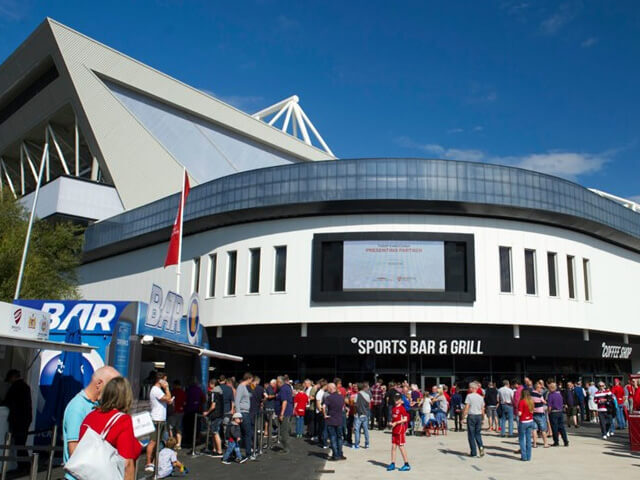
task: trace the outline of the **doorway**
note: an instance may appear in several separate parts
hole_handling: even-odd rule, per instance
[[[453,374],[449,373],[440,373],[436,374],[429,374],[421,376],[421,384],[420,386],[422,391],[427,391],[428,388],[429,392],[433,386],[444,384],[450,388],[454,382],[455,378]]]

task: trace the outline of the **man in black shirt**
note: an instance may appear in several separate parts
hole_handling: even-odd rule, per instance
[[[31,389],[22,378],[19,370],[11,369],[7,374],[5,380],[10,386],[5,398],[3,405],[9,408],[9,414],[8,418],[9,430],[12,435],[12,444],[19,446],[25,446],[27,439],[27,433],[32,420],[32,412]],[[27,450],[18,450],[17,455],[21,457],[25,457],[29,455]],[[29,462],[21,462],[21,470],[28,470],[29,466]]]
[[[384,396],[384,401],[386,416],[386,424],[388,428],[390,428],[391,418],[391,411],[394,406],[394,396],[397,392],[395,388],[395,382],[389,382],[387,390]]]
[[[490,382],[485,392],[485,400],[486,412],[488,417],[489,429],[491,431],[498,431],[498,418],[497,414],[498,400],[498,391],[494,383]]]

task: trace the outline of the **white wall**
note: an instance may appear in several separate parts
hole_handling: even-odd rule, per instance
[[[184,238],[183,259],[201,256],[200,290],[203,324],[208,326],[274,323],[327,322],[429,322],[552,326],[599,330],[640,335],[640,299],[635,287],[640,274],[640,255],[572,231],[530,223],[494,219],[406,214],[390,215],[358,215],[297,218],[239,225],[206,232]],[[310,305],[312,237],[315,233],[346,232],[351,231],[406,231],[470,233],[475,235],[476,292],[477,298],[474,304],[441,304],[392,302],[383,304]],[[175,289],[175,267],[161,269],[168,243],[153,246],[80,267],[81,289],[84,298],[148,301],[152,282],[157,283],[166,289]],[[499,293],[498,245],[513,247],[514,294]],[[287,293],[273,293],[274,246],[287,245]],[[248,248],[262,247],[260,295],[248,294]],[[524,248],[536,249],[538,296],[525,295],[524,272]],[[237,293],[234,297],[224,297],[227,260],[225,253],[230,250],[238,250]],[[546,251],[558,252],[559,299],[548,297]],[[576,256],[577,301],[568,299],[566,254]],[[209,253],[218,253],[216,297],[205,299],[208,285]],[[184,260],[180,294],[187,296],[191,293],[192,261]],[[590,259],[592,302],[585,302],[582,258]]]

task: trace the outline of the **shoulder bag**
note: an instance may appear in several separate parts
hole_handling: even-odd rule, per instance
[[[72,455],[64,466],[64,470],[70,474],[78,480],[123,480],[125,464],[124,458],[119,455],[117,451],[105,438],[117,420],[125,414],[119,412],[108,421],[100,435],[88,426],[83,436],[78,443]]]

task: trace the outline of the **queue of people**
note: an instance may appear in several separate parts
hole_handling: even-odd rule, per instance
[[[503,380],[500,389],[492,381],[484,385],[474,380],[467,385],[436,385],[423,392],[415,384],[390,382],[386,384],[379,378],[370,386],[368,382],[342,384],[341,378],[294,381],[284,374],[263,384],[259,377],[246,372],[240,381],[222,376],[210,380],[205,392],[194,378],[185,391],[179,381],[174,379],[171,389],[165,373],[153,372],[149,378],[150,413],[156,432],[146,446],[146,472],[156,472],[157,478],[183,475],[188,471],[176,457],[188,427],[193,428],[196,413],[207,418],[212,440],[211,455],[219,457],[224,465],[255,460],[254,437],[259,434],[275,435],[279,441],[275,450],[286,456],[291,450],[291,434],[299,439],[304,438],[324,449],[330,449],[329,461],[346,461],[345,448],[370,448],[370,429],[390,430],[392,446],[388,470],[396,470],[396,456],[399,449],[404,463],[398,470],[411,470],[406,449],[406,434],[422,433],[426,436],[446,431],[451,419],[456,433],[466,430],[471,456],[484,457],[485,451],[483,435],[492,431],[501,437],[513,437],[516,430],[520,448],[515,452],[524,461],[531,461],[533,449],[541,443],[542,448],[569,446],[568,428],[579,428],[585,422],[599,422],[602,439],[607,439],[626,426],[629,412],[640,409],[640,388],[636,379],[624,385],[617,378],[610,387],[601,381],[596,384],[576,382],[559,383],[554,380]],[[135,436],[130,412],[133,400],[130,383],[112,367],[106,366],[95,371],[88,385],[73,398],[66,407],[62,426],[64,463],[71,465],[64,478],[74,480],[74,453],[89,429],[100,434],[117,452],[122,462],[122,479],[135,479],[135,461],[142,454],[143,446]],[[11,371],[7,377],[12,383],[5,403],[18,411],[20,399],[30,399],[29,388],[21,379],[19,372]],[[14,416],[9,425],[18,432],[22,426]]]

